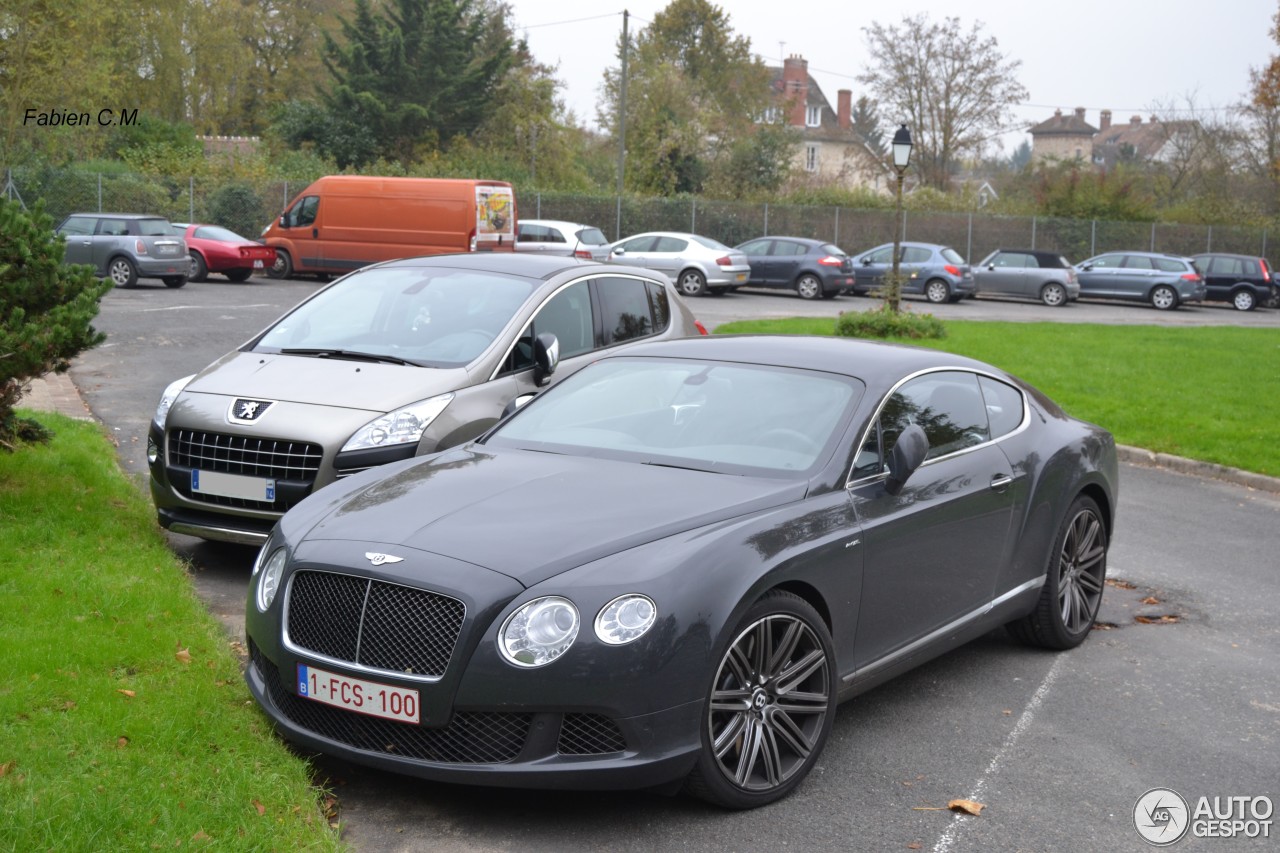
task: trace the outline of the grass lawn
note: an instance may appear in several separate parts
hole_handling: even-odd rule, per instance
[[[0,452],[0,643],[4,664],[0,695],[0,850],[144,850],[148,849],[331,850],[343,848],[324,814],[324,793],[311,785],[308,767],[278,741],[248,695],[230,639],[197,598],[181,564],[167,548],[148,501],[118,468],[115,451],[97,426],[42,412],[34,416],[57,433],[50,445],[27,445],[15,453]]]
[[[978,358],[998,366],[1038,387],[1073,415],[1108,428],[1120,443],[1280,477],[1280,335],[1273,329],[1226,327],[1185,327],[948,321],[946,339],[912,343]],[[716,333],[833,334],[834,320],[827,317],[732,322],[717,327]]]

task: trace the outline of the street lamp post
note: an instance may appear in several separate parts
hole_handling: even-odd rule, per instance
[[[911,135],[906,125],[902,124],[896,132],[892,141],[893,163],[897,173],[896,214],[891,280],[886,292],[886,303],[892,313],[899,313],[902,288],[902,282],[900,276],[900,258],[902,237],[903,207],[903,188],[905,172],[909,164],[912,146]]]

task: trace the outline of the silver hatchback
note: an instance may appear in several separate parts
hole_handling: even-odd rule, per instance
[[[484,253],[406,259],[364,268],[336,281],[300,304],[252,339],[197,374],[175,381],[163,393],[149,430],[148,455],[152,496],[163,528],[207,539],[260,545],[283,513],[322,486],[358,471],[447,448],[476,437],[549,382],[571,374],[604,352],[629,342],[706,334],[667,281],[649,270],[584,262],[573,258]]]
[[[674,282],[683,295],[694,296],[725,292],[747,283],[752,269],[744,252],[728,247],[710,238],[694,234],[674,232],[649,232],[627,238],[612,245],[609,257],[610,262],[638,265],[664,273]]]

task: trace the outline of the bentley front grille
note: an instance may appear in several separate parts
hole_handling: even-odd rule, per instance
[[[327,658],[399,675],[440,678],[445,672],[465,616],[465,605],[456,598],[401,585],[330,572],[303,570],[292,576],[286,607],[286,629],[289,642],[299,648]]]

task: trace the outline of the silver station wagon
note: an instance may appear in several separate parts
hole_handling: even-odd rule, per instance
[[[199,373],[173,382],[163,393],[149,430],[148,453],[152,496],[163,528],[207,539],[260,545],[283,513],[321,487],[337,479],[382,464],[440,450],[473,439],[550,382],[570,374],[608,350],[635,341],[706,334],[662,273],[612,264],[603,265],[572,258],[486,253],[405,259],[365,268],[339,279],[300,304],[248,342]]]

